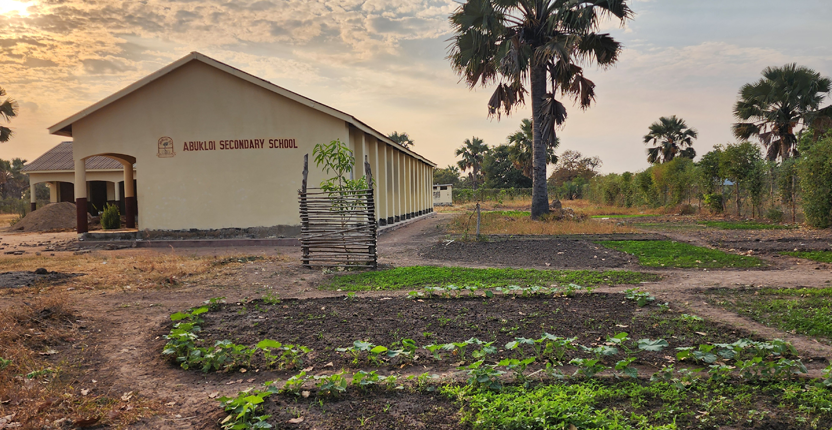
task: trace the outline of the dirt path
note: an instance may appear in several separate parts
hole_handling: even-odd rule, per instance
[[[245,265],[233,277],[222,279],[214,285],[196,285],[147,291],[75,291],[71,297],[82,319],[90,322],[98,348],[98,366],[76,385],[81,388],[94,387],[92,379],[114,396],[130,392],[168,404],[162,412],[137,424],[136,428],[166,429],[211,428],[223,416],[214,397],[235,394],[241,390],[259,385],[276,377],[269,373],[203,374],[197,371],[185,372],[172,365],[160,355],[170,314],[195,306],[210,298],[224,296],[229,303],[260,297],[267,292],[286,298],[311,298],[344,294],[315,288],[328,276],[324,271],[300,268],[300,248],[266,249],[236,249],[252,255],[262,252],[278,253],[284,257],[279,263],[255,261]],[[716,321],[736,326],[769,338],[781,338],[792,342],[802,356],[818,360],[832,356],[832,346],[824,345],[806,337],[783,332],[759,324],[706,303],[702,291],[714,287],[732,288],[742,286],[814,287],[829,286],[832,275],[827,266],[788,258],[778,260],[775,270],[722,270],[718,271],[672,270],[655,271],[663,276],[661,281],[640,286],[663,302],[670,302],[672,307]],[[499,267],[494,264],[455,262],[424,258],[425,248],[446,239],[441,226],[453,216],[438,214],[383,234],[379,239],[380,264],[388,266],[432,265],[449,265],[473,267]],[[154,252],[195,254],[233,252],[229,250],[193,250],[179,249]],[[512,267],[540,267],[540,262],[526,261],[520,255]],[[620,291],[631,286],[605,287],[598,291]],[[25,296],[4,297],[10,306]],[[407,294],[403,291],[384,295]]]

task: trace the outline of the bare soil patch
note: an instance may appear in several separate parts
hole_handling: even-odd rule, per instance
[[[460,424],[459,409],[451,400],[436,392],[397,392],[393,391],[365,392],[354,390],[339,397],[328,399],[322,406],[316,398],[277,399],[273,396],[266,404],[265,412],[272,415],[270,422],[274,424],[276,429],[375,429],[379,430],[400,429],[468,429],[469,425]],[[304,422],[289,425],[288,420],[303,416]]]
[[[45,269],[38,269],[34,271],[22,271],[4,272],[0,273],[0,288],[17,288],[33,286],[37,284],[46,285],[55,285],[75,276],[80,276],[80,274],[55,272],[50,272]]]
[[[631,268],[638,267],[638,259],[625,253],[605,248],[585,240],[553,239],[507,239],[505,240],[464,242],[460,241],[436,243],[420,252],[420,256],[431,260],[464,262],[487,265],[499,265],[515,267],[542,267],[563,269],[568,268]]]

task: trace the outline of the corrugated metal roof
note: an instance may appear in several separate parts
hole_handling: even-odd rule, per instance
[[[72,143],[70,140],[59,144],[22,168],[22,172],[43,171],[74,171],[75,167],[73,156]],[[99,156],[94,156],[86,159],[86,170],[101,170],[122,169],[123,165],[118,161],[109,157]]]

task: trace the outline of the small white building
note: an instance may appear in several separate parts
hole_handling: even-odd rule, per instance
[[[453,185],[449,184],[442,184],[438,185],[433,185],[433,204],[436,206],[451,206],[453,203]]]

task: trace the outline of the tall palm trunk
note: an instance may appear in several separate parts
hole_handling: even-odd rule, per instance
[[[547,156],[546,151],[547,143],[543,141],[543,129],[545,112],[544,108],[547,85],[547,73],[545,64],[532,64],[530,73],[533,120],[533,184],[531,214],[531,219],[538,219],[542,215],[549,213],[548,193],[546,179],[546,166]]]

